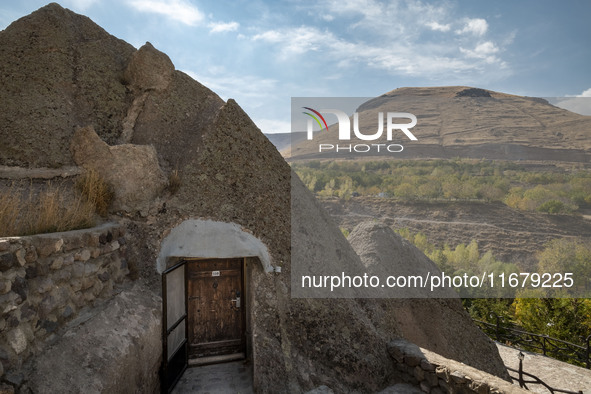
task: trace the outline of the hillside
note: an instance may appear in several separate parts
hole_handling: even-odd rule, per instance
[[[591,221],[579,216],[541,214],[536,212],[521,212],[499,203],[425,201],[421,202],[395,201],[383,198],[359,197],[346,201],[334,198],[322,200],[321,204],[331,215],[339,226],[350,231],[361,222],[371,219],[380,220],[397,229],[406,228],[414,233],[421,232],[432,242],[440,246],[447,244],[453,247],[461,243],[467,244],[476,239],[481,251],[490,251],[502,261],[514,263],[524,269],[531,268],[536,256],[550,240],[560,238],[588,237],[591,232]]]
[[[411,141],[402,135],[394,137],[392,142],[402,144],[404,148],[403,152],[381,154],[395,158],[442,158],[463,157],[512,160],[545,160],[575,162],[588,162],[591,155],[591,117],[576,114],[554,106],[543,99],[519,96],[463,86],[443,87],[398,88],[367,102],[358,108],[360,130],[368,134],[376,129],[377,112],[408,112],[417,116],[417,125],[411,130],[419,141]],[[312,142],[307,140],[294,145],[290,160],[317,158],[346,157],[347,154],[317,153],[319,143],[335,143],[337,126],[332,124],[326,132],[318,133]],[[350,144],[368,143],[352,137]],[[381,139],[371,143],[385,143],[385,132]]]

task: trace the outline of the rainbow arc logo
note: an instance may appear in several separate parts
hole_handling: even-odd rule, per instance
[[[360,130],[359,123],[360,114],[356,112],[346,112],[343,108],[361,108],[361,104],[367,102],[366,98],[362,103],[359,98],[352,101],[351,98],[327,98],[322,101],[318,98],[292,98],[292,130],[302,131],[302,120],[306,120],[306,136],[308,141],[313,141],[317,136],[318,148],[317,153],[331,152],[336,154],[341,153],[355,153],[364,154],[372,152],[382,154],[403,152],[404,146],[398,143],[392,143],[397,133],[403,133],[405,137],[412,141],[417,141],[416,136],[409,130],[417,125],[417,119],[415,115],[405,112],[377,112],[371,111],[365,112],[363,116],[371,119],[364,119],[364,131]],[[322,131],[329,129],[325,116],[329,116],[329,120],[336,116],[336,123],[331,124],[332,132],[328,135]],[[377,129],[372,127],[370,122],[377,114]],[[320,131],[317,135],[314,128],[314,123],[318,124]],[[307,116],[293,116],[297,112]],[[314,105],[318,110],[305,105]],[[307,144],[311,147],[316,144]],[[312,102],[305,102],[312,99]]]
[[[303,114],[305,114],[311,117],[317,122],[320,127],[321,131],[323,127],[318,118],[318,117],[321,119],[325,127],[325,129],[329,129],[328,128],[327,124],[323,116],[317,111],[309,107],[302,107],[305,109],[310,111],[314,113],[315,115],[312,114],[308,112],[303,112]]]

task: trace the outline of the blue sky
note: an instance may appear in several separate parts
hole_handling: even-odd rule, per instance
[[[345,0],[338,1],[182,0],[60,0],[61,5],[89,17],[110,33],[138,47],[147,41],[170,56],[176,68],[189,74],[225,99],[234,98],[264,132],[288,132],[290,128],[290,100],[292,96],[376,96],[402,86],[469,85],[513,94],[544,97],[591,96],[591,1],[504,0],[409,1]],[[31,0],[0,0],[0,29],[6,28],[9,23],[45,5],[47,1]]]

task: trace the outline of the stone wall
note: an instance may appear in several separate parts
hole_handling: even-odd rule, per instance
[[[29,356],[37,354],[48,344],[60,338],[59,330],[86,310],[93,307],[101,300],[110,299],[116,291],[116,286],[124,281],[129,273],[125,253],[127,241],[124,227],[117,224],[105,224],[96,228],[59,233],[53,233],[22,237],[0,238],[0,348],[0,377],[6,381],[19,380],[18,376],[11,375],[14,371],[18,371]]]
[[[527,393],[529,392],[502,379],[454,360],[448,359],[428,350],[421,348],[416,345],[401,339],[388,343],[388,351],[395,364],[397,381],[409,384],[419,389],[423,392],[432,394],[455,393],[497,394],[504,393]]]

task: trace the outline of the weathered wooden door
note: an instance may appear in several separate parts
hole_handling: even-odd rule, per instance
[[[188,263],[188,327],[189,355],[190,359],[231,355],[244,357],[245,346],[244,279],[243,274],[244,259],[217,259],[193,261]]]

